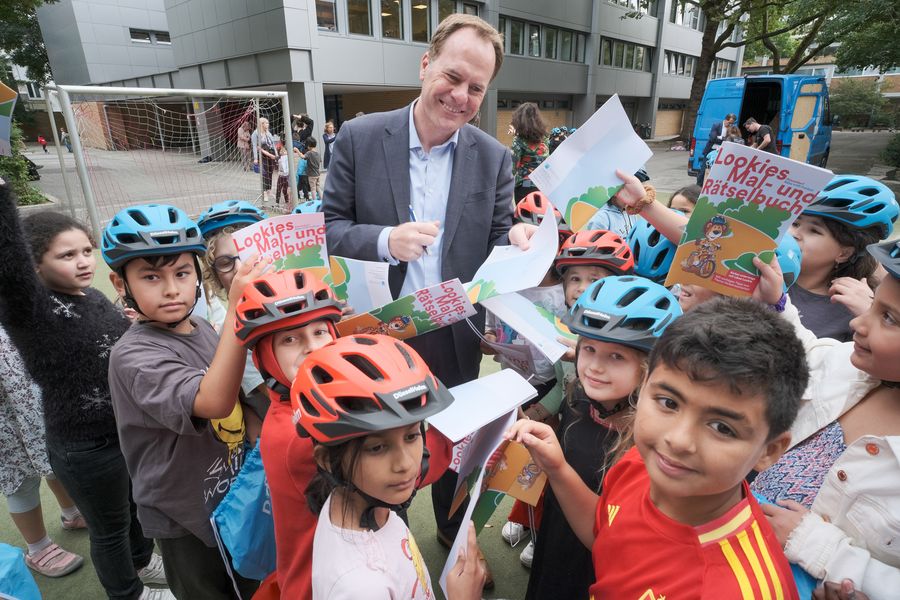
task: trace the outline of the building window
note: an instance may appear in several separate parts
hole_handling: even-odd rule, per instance
[[[703,26],[703,21],[701,9],[697,6],[693,4],[683,3],[673,0],[670,15],[670,22],[697,30],[702,30]]]
[[[632,11],[637,11],[644,15],[655,16],[656,14],[657,4],[656,0],[652,0],[646,3],[640,0],[607,0],[612,4],[627,8]]]
[[[463,6],[463,14],[474,16],[478,16],[479,13],[478,4],[464,3]]]
[[[430,0],[412,0],[412,37],[413,41],[426,43],[430,40],[431,30],[431,11]]]
[[[149,44],[171,45],[171,40],[169,32],[145,30],[129,28],[130,36],[132,42]]]
[[[356,34],[372,36],[372,27],[369,0],[348,0],[347,4],[348,12],[348,29],[351,34]],[[398,12],[400,7],[397,7]]]
[[[132,42],[145,43],[151,43],[150,32],[145,30],[130,29],[130,37]]]
[[[575,61],[581,63],[585,63],[585,58],[586,36],[583,34],[576,34],[576,50]]]
[[[456,8],[456,0],[438,0],[438,22],[440,22],[455,12]]]
[[[734,61],[716,58],[710,70],[709,78],[712,79],[731,77],[733,73],[733,67]]]
[[[317,24],[319,30],[336,32],[337,30],[337,25],[335,13],[335,0],[315,0]]]
[[[564,30],[561,33],[560,59],[564,61],[571,61],[573,57],[573,32]]]
[[[541,57],[541,43],[540,26],[536,24],[530,23],[528,25],[529,47],[529,56],[534,57]]]
[[[498,21],[498,32],[503,36],[504,40],[504,51],[506,51],[508,47],[507,41],[509,36],[507,35],[506,28],[506,18],[501,16]]]
[[[612,43],[610,39],[606,38],[602,38],[601,43],[601,49],[600,64],[606,66],[612,66]]]
[[[524,52],[524,24],[522,21],[510,20],[510,53],[516,55],[522,55]]]
[[[390,39],[403,39],[403,25],[402,6],[393,0],[381,0],[381,15],[382,37]]]
[[[558,30],[551,27],[544,27],[544,57],[550,59],[557,59],[557,50]]]
[[[665,63],[663,69],[663,73],[675,76],[693,77],[697,58],[692,56],[666,51],[665,54]]]
[[[26,82],[27,91],[30,99],[42,99],[43,97],[41,87],[39,83],[33,82]]]

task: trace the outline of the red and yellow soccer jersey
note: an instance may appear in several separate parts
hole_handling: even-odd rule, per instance
[[[654,506],[649,496],[649,478],[643,462],[636,449],[632,449],[606,476],[596,512],[592,553],[595,571],[595,583],[590,587],[591,600],[799,600],[788,563],[775,536],[757,503],[744,483],[744,499],[716,521],[695,527],[682,524],[667,517]]]

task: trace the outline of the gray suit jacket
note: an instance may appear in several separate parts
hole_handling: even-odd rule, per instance
[[[409,107],[355,118],[343,124],[335,141],[323,196],[329,254],[378,262],[377,239],[382,229],[409,221],[410,188],[409,157]],[[444,280],[458,277],[464,283],[469,281],[495,245],[508,244],[507,233],[512,224],[513,174],[509,150],[487,134],[467,124],[460,131],[454,158],[446,215],[443,223],[442,274]],[[477,354],[477,340],[464,322],[452,327],[458,359],[470,364],[469,352]],[[406,263],[390,267],[390,286],[395,298],[401,288],[406,270]],[[475,322],[483,324],[483,312]]]

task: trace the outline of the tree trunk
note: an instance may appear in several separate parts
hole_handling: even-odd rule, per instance
[[[696,117],[705,89],[709,75],[717,50],[715,42],[720,21],[707,17],[702,38],[702,49],[695,69],[688,103],[682,123],[681,138],[689,143],[691,137],[693,133]]]

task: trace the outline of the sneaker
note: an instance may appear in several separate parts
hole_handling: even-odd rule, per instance
[[[80,568],[83,564],[84,560],[81,556],[65,550],[55,543],[52,543],[43,550],[33,555],[25,554],[25,563],[33,570],[48,577],[62,577]]]
[[[145,587],[139,599],[140,600],[177,600],[168,588],[153,588]]]
[[[502,528],[501,533],[502,539],[514,547],[527,538],[528,529],[524,526],[518,523],[508,521]]]
[[[522,565],[529,569],[531,568],[533,560],[534,550],[534,542],[533,540],[529,542],[520,555],[520,561]]]
[[[160,555],[153,553],[147,566],[138,570],[136,575],[146,584],[156,584],[163,585],[167,583],[163,561]]]
[[[86,522],[83,516],[79,513],[78,515],[71,519],[67,519],[62,516],[60,518],[62,524],[63,530],[69,530],[86,529],[87,527]]]

